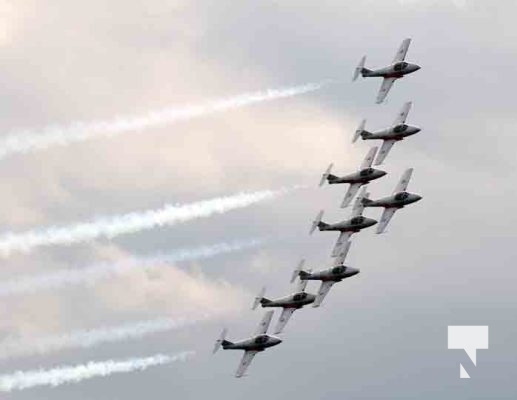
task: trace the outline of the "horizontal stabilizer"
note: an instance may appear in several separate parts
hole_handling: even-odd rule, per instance
[[[308,280],[305,280],[299,279],[297,283],[297,292],[304,292],[308,282]],[[309,269],[308,273],[312,272]]]
[[[309,233],[312,234],[314,231],[318,226],[321,222],[322,217],[323,217],[324,212],[322,209],[318,214],[313,222]]]
[[[353,77],[353,81],[357,80],[358,76],[360,75],[362,71],[365,67],[366,55],[365,54],[360,60],[354,72]]]
[[[228,329],[224,328],[221,333],[219,338],[216,342],[213,349],[213,353],[216,353],[219,349],[224,341],[226,340],[227,330]]]
[[[254,310],[256,309],[258,305],[264,297],[266,289],[264,286],[260,291],[258,295],[255,298],[252,306],[252,310]]]
[[[323,186],[323,185],[329,176],[331,170],[333,166],[333,163],[331,163],[328,167],[326,171],[322,174],[322,177],[319,184],[320,187]]]
[[[305,264],[305,259],[302,259],[299,263],[297,267],[293,272],[290,282],[292,283],[295,281],[296,277],[298,277],[301,271],[303,271],[303,268]]]
[[[362,133],[365,131],[366,119],[363,119],[358,127],[355,132],[353,138],[352,143],[355,143],[361,134]]]

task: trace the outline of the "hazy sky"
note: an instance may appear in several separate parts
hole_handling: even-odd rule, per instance
[[[248,191],[309,185],[279,198],[209,218],[81,244],[45,247],[3,258],[0,279],[4,280],[154,255],[179,249],[254,238],[270,238],[259,247],[201,260],[157,265],[156,269],[134,271],[94,283],[2,298],[0,313],[0,343],[15,340],[30,344],[43,337],[161,318],[199,318],[210,312],[211,319],[176,330],[115,343],[0,360],[0,375],[17,371],[194,350],[198,353],[189,361],[52,388],[43,387],[5,394],[5,398],[68,400],[198,399],[210,397],[229,399],[482,399],[514,399],[517,395],[517,360],[515,209],[516,200],[515,69],[517,61],[517,5],[514,1],[448,0],[300,0],[228,1],[149,0],[142,2],[115,0],[0,0],[0,120],[1,136],[43,132],[48,127],[143,115],[153,110],[197,104],[249,92],[334,79],[338,81],[317,91],[193,119],[0,159],[1,235],[161,207],[168,203],[185,203]],[[369,187],[373,198],[390,193],[405,168],[415,167],[409,190],[424,196],[422,201],[396,214],[385,235],[376,236],[371,229],[356,235],[346,264],[361,269],[361,274],[334,287],[321,308],[298,311],[286,328],[283,344],[256,357],[245,380],[233,378],[241,352],[209,353],[223,325],[229,327],[229,339],[241,339],[254,331],[263,311],[249,311],[255,293],[265,284],[272,298],[290,293],[289,275],[302,256],[313,269],[327,267],[335,233],[307,234],[312,218],[322,207],[329,223],[349,215],[339,207],[345,187],[316,188],[321,172],[333,161],[336,173],[352,172],[368,150],[369,143],[350,144],[354,129],[363,117],[372,130],[390,124],[404,102],[414,101],[408,122],[422,127],[422,132],[393,147],[384,168],[390,174]],[[367,53],[367,66],[376,67],[389,62],[404,37],[413,38],[407,59],[422,66],[420,71],[396,83],[383,106],[374,104],[380,80],[372,79],[350,82],[355,64]],[[466,361],[463,352],[447,350],[447,325],[490,325],[490,349],[478,351],[477,368],[470,368],[471,380],[459,380],[459,361]],[[380,210],[367,210],[367,215],[378,219]]]

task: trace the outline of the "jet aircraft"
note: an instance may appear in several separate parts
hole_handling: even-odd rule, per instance
[[[395,143],[402,140],[407,137],[415,134],[421,131],[419,127],[406,124],[405,122],[412,106],[412,102],[406,102],[397,116],[392,126],[384,129],[372,132],[365,130],[366,120],[362,120],[359,127],[355,132],[352,142],[355,143],[359,136],[364,140],[383,140],[383,143],[375,161],[375,165],[379,165],[383,163],[390,150]]]
[[[414,203],[422,199],[422,197],[416,194],[410,193],[406,191],[408,185],[414,168],[409,168],[404,172],[393,193],[391,196],[386,197],[376,200],[370,200],[367,195],[363,196],[361,201],[365,207],[383,207],[384,210],[376,230],[378,234],[383,233],[386,227],[396,211],[407,205]]]
[[[321,284],[314,302],[313,303],[313,307],[319,307],[331,288],[335,283],[340,282],[344,279],[357,275],[360,271],[357,269],[345,266],[341,263],[335,263],[333,267],[328,269],[315,272],[309,271],[304,271],[303,267],[306,260],[302,260],[297,268],[293,273],[291,280],[292,283],[298,276],[300,280],[306,281],[311,280],[320,280]]]
[[[281,333],[292,315],[296,310],[314,302],[316,298],[315,295],[305,292],[307,281],[305,280],[299,280],[296,292],[288,296],[272,300],[268,299],[264,297],[265,292],[265,288],[262,289],[255,299],[252,307],[253,311],[260,303],[262,307],[279,307],[283,309],[276,326],[274,333],[279,334]]]
[[[214,354],[221,346],[224,350],[244,350],[244,354],[237,370],[235,376],[239,378],[243,376],[256,354],[270,347],[276,346],[283,341],[279,338],[266,333],[269,327],[274,311],[272,310],[266,312],[253,337],[236,342],[233,342],[226,340],[227,329],[224,328],[219,338],[216,342],[213,351]]]
[[[365,185],[374,180],[385,176],[387,172],[377,169],[371,168],[375,155],[377,151],[377,147],[371,148],[360,166],[359,171],[340,177],[333,175],[330,172],[334,164],[330,164],[326,171],[323,174],[320,183],[320,188],[326,181],[330,184],[337,184],[346,183],[350,184],[340,207],[344,208],[348,206],[356,194],[359,190],[361,186]]]
[[[344,250],[348,251],[349,245],[349,240],[352,234],[356,233],[365,228],[375,225],[377,221],[373,219],[362,216],[363,210],[364,210],[363,197],[369,195],[364,192],[356,199],[352,212],[351,219],[332,224],[329,224],[321,221],[324,211],[320,211],[313,222],[309,233],[312,234],[317,227],[321,231],[339,231],[340,234],[336,243],[332,251],[332,256],[335,257],[340,255]]]
[[[382,77],[383,81],[377,96],[376,103],[378,104],[383,102],[392,86],[395,81],[403,76],[414,72],[422,68],[416,64],[409,63],[405,61],[405,57],[411,42],[411,38],[405,38],[402,42],[393,60],[391,65],[383,68],[372,70],[365,67],[366,56],[362,57],[354,73],[353,78],[354,82],[360,74],[363,77]]]

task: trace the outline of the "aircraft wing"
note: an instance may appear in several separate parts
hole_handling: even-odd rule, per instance
[[[341,208],[344,208],[348,206],[360,188],[363,184],[361,183],[352,183],[347,190],[341,205]]]
[[[332,281],[326,281],[322,282],[319,290],[315,300],[313,304],[313,307],[319,307],[331,288],[336,282]]]
[[[383,80],[377,96],[376,103],[379,104],[383,102],[387,95],[393,84],[397,78],[384,78]]]
[[[364,210],[364,208],[363,199],[368,197],[369,195],[366,191],[366,186],[363,186],[363,187],[356,199],[353,206],[351,215],[352,219],[354,217],[361,216]]]
[[[365,158],[360,166],[360,170],[367,169],[365,168],[370,168],[372,164],[375,157],[375,154],[377,150],[377,147],[371,147]]]
[[[393,124],[394,125],[404,124],[410,111],[412,106],[412,102],[410,101],[411,102],[406,102],[403,106],[401,110],[398,114]]]
[[[292,315],[296,309],[297,308],[283,308],[282,312],[275,328],[275,334],[280,334],[283,330]]]
[[[338,266],[343,265],[344,262],[349,251],[351,245],[351,241],[349,240],[342,246],[340,251],[338,255],[334,258],[333,262],[333,266]]]
[[[393,216],[397,210],[397,208],[385,208],[382,215],[380,220],[377,226],[376,233],[379,234],[383,233],[386,227]]]
[[[397,193],[406,191],[408,185],[413,171],[413,168],[409,168],[404,172],[395,189],[393,193]]]
[[[269,327],[269,326],[274,312],[275,311],[271,310],[265,313],[264,316],[256,330],[255,335],[259,335],[264,334],[266,333]]]
[[[395,140],[387,139],[388,140],[384,140],[375,162],[375,165],[379,165],[383,163],[386,157],[396,141]]]
[[[393,63],[399,62],[404,60],[408,50],[411,42],[411,38],[407,38],[402,41],[402,42],[393,60]]]
[[[251,363],[254,357],[258,352],[256,351],[246,350],[242,358],[238,368],[235,375],[238,378],[242,377]]]
[[[341,232],[332,251],[332,256],[334,257],[339,256],[349,239],[352,234],[352,232],[348,231],[344,232]]]

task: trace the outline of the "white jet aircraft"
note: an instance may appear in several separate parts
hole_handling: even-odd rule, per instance
[[[283,309],[276,326],[274,333],[279,334],[281,333],[292,315],[295,311],[315,301],[316,297],[315,295],[305,292],[307,281],[305,280],[299,280],[296,292],[288,296],[272,300],[268,299],[264,297],[265,292],[265,288],[262,289],[255,299],[252,307],[253,311],[260,303],[262,307],[279,307]]]
[[[324,212],[322,209],[318,214],[313,222],[309,233],[312,234],[317,227],[321,231],[339,231],[340,234],[336,243],[332,251],[332,256],[335,257],[347,252],[350,245],[349,240],[352,234],[356,233],[365,228],[375,225],[377,221],[373,219],[362,216],[364,206],[363,197],[369,196],[364,190],[357,198],[354,204],[352,211],[351,219],[332,224],[325,223],[321,221]]]
[[[362,120],[357,130],[355,131],[352,143],[355,143],[360,136],[364,140],[383,140],[383,143],[375,161],[375,165],[379,165],[382,164],[394,144],[398,141],[400,141],[407,137],[415,134],[421,131],[419,127],[406,124],[405,122],[412,106],[412,102],[406,102],[397,116],[391,127],[372,132],[365,130],[366,120]]]
[[[239,378],[243,376],[256,354],[263,351],[267,348],[275,346],[283,342],[280,338],[266,334],[272,318],[274,311],[270,311],[266,312],[256,331],[254,336],[248,339],[242,340],[237,342],[233,342],[226,340],[227,329],[224,328],[219,338],[216,342],[213,350],[213,354],[222,346],[224,350],[244,350],[244,354],[237,370],[235,376]]]
[[[380,69],[372,70],[365,68],[366,55],[362,57],[354,73],[353,80],[355,81],[360,74],[363,77],[382,77],[383,81],[377,96],[376,103],[378,104],[383,102],[392,86],[395,81],[403,76],[414,72],[420,69],[421,67],[415,64],[409,63],[404,61],[408,49],[411,42],[410,38],[404,39],[393,60],[391,65]]]
[[[368,199],[368,195],[363,196],[362,201],[365,207],[383,207],[384,210],[377,228],[376,233],[383,233],[386,227],[396,211],[409,204],[414,203],[422,199],[422,197],[416,194],[410,193],[406,191],[409,182],[414,169],[410,168],[404,172],[393,193],[393,195],[376,200],[372,200]]]
[[[345,266],[339,260],[332,268],[316,272],[312,272],[311,270],[304,271],[303,267],[306,260],[302,260],[297,268],[293,273],[291,280],[292,283],[296,278],[298,276],[300,280],[320,280],[321,282],[320,288],[312,307],[319,307],[331,288],[335,283],[340,282],[344,279],[357,275],[360,271],[357,269]]]
[[[344,208],[348,206],[356,194],[362,186],[367,184],[373,180],[386,176],[387,172],[377,169],[371,168],[377,150],[377,146],[370,149],[357,172],[340,177],[334,175],[330,173],[333,166],[331,163],[322,176],[320,183],[320,188],[326,181],[330,184],[337,184],[346,183],[350,184],[340,207]]]

